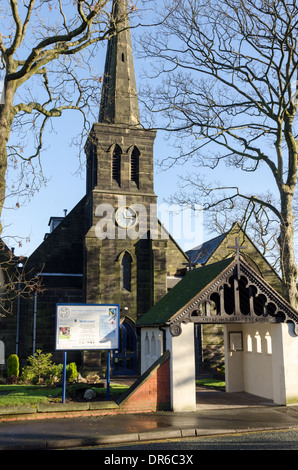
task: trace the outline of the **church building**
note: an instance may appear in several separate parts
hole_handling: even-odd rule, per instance
[[[245,268],[251,273],[251,269],[281,295],[282,289],[281,280],[238,224],[234,224],[230,231],[185,253],[167,232],[157,217],[157,196],[154,191],[154,144],[156,133],[153,129],[147,130],[141,125],[128,14],[127,0],[113,0],[112,12],[117,31],[108,40],[106,59],[98,121],[94,123],[85,146],[87,166],[86,171],[86,194],[69,213],[62,217],[51,217],[49,223],[50,229],[43,241],[26,261],[26,270],[32,276],[39,276],[44,290],[29,300],[21,299],[18,306],[19,316],[1,319],[0,340],[0,353],[6,357],[15,352],[15,332],[18,331],[18,355],[23,362],[38,349],[52,353],[54,361],[62,362],[62,353],[55,350],[56,305],[60,303],[119,304],[121,316],[120,327],[120,348],[112,354],[112,375],[140,374],[141,342],[140,330],[137,326],[150,329],[150,340],[162,341],[162,327],[174,324],[170,312],[167,317],[160,313],[161,300],[167,297],[173,286],[183,282],[180,288],[173,289],[170,299],[174,306],[173,315],[189,301],[187,295],[186,265],[190,263],[198,275],[191,274],[192,279],[201,283],[202,291],[207,287],[206,280],[200,278],[214,263],[221,262],[219,274],[231,266],[231,257],[236,251],[235,238],[243,248],[241,254]],[[68,362],[75,361],[78,366],[100,371],[106,364],[100,351],[73,351],[68,353]],[[187,316],[187,320],[206,328],[211,321],[192,321]],[[211,326],[216,340],[221,337],[213,320]],[[175,294],[185,302],[177,307]],[[155,312],[160,319],[154,319]]]
[[[185,268],[188,257],[170,236],[166,233],[157,217],[157,197],[154,191],[153,149],[156,131],[143,129],[140,120],[139,109],[128,15],[127,0],[114,0],[112,14],[117,30],[108,41],[98,122],[94,123],[85,147],[87,164],[86,175],[86,194],[65,217],[51,217],[49,224],[50,230],[41,244],[27,260],[26,268],[29,273],[39,274],[45,291],[35,299],[22,305],[22,320],[20,326],[20,355],[24,360],[32,351],[32,335],[36,337],[35,348],[52,353],[55,360],[55,319],[57,303],[119,304],[121,308],[121,349],[113,355],[113,374],[137,373],[137,353],[138,345],[135,321],[166,294],[168,280]],[[101,367],[100,354],[84,352],[69,353],[69,359],[87,367]]]

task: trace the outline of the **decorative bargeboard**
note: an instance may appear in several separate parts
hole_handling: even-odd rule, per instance
[[[263,322],[277,323],[284,322],[293,322],[294,326],[295,334],[298,335],[298,313],[287,303],[283,297],[279,294],[254,271],[240,256],[238,260],[237,256],[232,264],[225,270],[184,307],[171,318],[167,323],[173,336],[178,336],[182,333],[181,324],[190,322],[197,323],[240,323]]]

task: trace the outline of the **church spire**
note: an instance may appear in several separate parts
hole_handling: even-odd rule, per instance
[[[129,25],[127,0],[113,0],[111,20],[115,24],[116,32],[109,38],[106,59],[99,118],[99,123],[116,124],[120,124],[130,126],[135,126],[140,124],[138,101],[132,47]]]

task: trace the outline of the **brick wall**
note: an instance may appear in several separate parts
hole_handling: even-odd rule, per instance
[[[170,360],[169,353],[168,351],[152,365],[128,391],[127,395],[124,395],[119,404],[119,413],[136,412],[150,412],[162,410],[169,410],[171,406],[170,383]]]

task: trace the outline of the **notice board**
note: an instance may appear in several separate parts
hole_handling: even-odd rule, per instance
[[[117,304],[57,304],[56,309],[56,350],[86,350],[119,349],[120,306]]]

